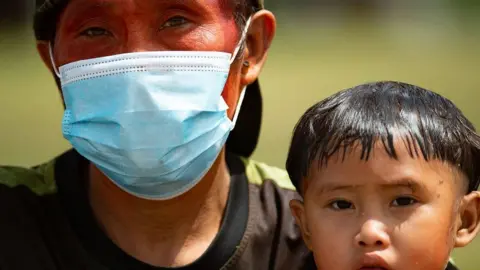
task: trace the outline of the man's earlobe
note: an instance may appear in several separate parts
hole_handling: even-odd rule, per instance
[[[242,67],[241,71],[243,75],[244,74],[247,74],[250,66],[250,63],[248,61],[244,61]]]
[[[297,224],[299,227],[301,231],[303,239],[307,247],[311,250],[311,236],[306,219],[304,205],[302,201],[296,200],[291,200],[290,202],[290,206],[291,212],[295,219]]]
[[[474,191],[464,196],[461,203],[458,215],[459,215],[458,220],[459,225],[457,226],[455,234],[455,247],[463,247],[467,245],[472,242],[475,237],[478,233],[480,229],[480,191]]]

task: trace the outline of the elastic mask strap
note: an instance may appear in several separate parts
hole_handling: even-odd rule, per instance
[[[232,122],[233,123],[232,130],[233,130],[235,126],[240,112],[241,106],[243,102],[247,87],[245,86],[242,90],[242,91],[239,97],[239,100],[238,100],[235,112]]]
[[[60,78],[60,74],[56,67],[55,62],[53,56],[53,52],[52,47],[50,42],[49,45],[49,51],[51,63],[55,73],[58,78]]]
[[[239,42],[237,45],[237,46],[234,51],[230,60],[230,64],[232,64],[234,61],[240,49],[246,38],[250,23],[251,23],[251,18],[253,17],[249,17],[249,18],[246,23]]]

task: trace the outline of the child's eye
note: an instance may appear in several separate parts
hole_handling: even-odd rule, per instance
[[[174,16],[167,20],[161,27],[161,29],[169,27],[176,27],[181,26],[189,22],[187,19],[181,16]]]
[[[101,36],[111,35],[111,34],[108,30],[98,27],[91,27],[81,32],[80,35],[86,36],[91,38]]]
[[[393,199],[392,205],[395,206],[402,207],[411,205],[417,203],[417,200],[411,197],[405,196],[401,197],[399,197],[394,200]]]
[[[332,208],[336,210],[341,210],[354,209],[354,207],[352,203],[345,200],[337,200],[332,202],[328,205]]]

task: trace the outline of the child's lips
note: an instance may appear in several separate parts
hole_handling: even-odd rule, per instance
[[[380,255],[373,253],[368,253],[363,256],[362,259],[359,264],[358,270],[391,270],[390,266],[388,264],[385,259],[383,259]]]

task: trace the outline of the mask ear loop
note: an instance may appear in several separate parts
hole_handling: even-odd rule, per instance
[[[252,17],[249,17],[246,23],[240,39],[239,43],[235,49],[230,60],[230,64],[232,64],[236,57],[240,49],[245,41]],[[233,124],[231,129],[233,130],[236,124],[244,98],[246,93],[246,87],[247,89],[246,85],[242,90],[236,107],[234,116],[232,120],[232,124]]]
[[[52,67],[55,73],[58,78],[61,78],[59,71],[58,71],[56,66],[55,63],[53,56],[53,52],[52,47],[50,41],[49,43],[49,53]]]
[[[243,102],[246,92],[246,85],[242,90],[238,100],[234,116],[232,120],[232,124],[233,124],[231,129],[233,130],[235,126],[240,112],[241,106]]]
[[[251,18],[250,16],[246,23],[239,42],[237,46],[234,51],[230,60],[230,64],[232,64],[234,61],[240,49],[246,38],[247,34],[251,21],[252,16]]]

